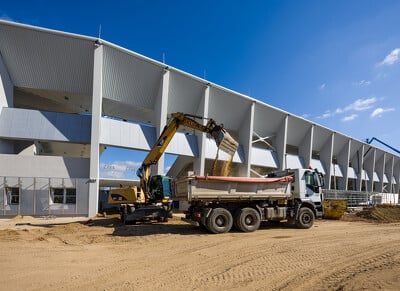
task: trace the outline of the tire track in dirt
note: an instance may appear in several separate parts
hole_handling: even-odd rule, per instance
[[[315,227],[308,230],[301,230],[283,227],[263,228],[253,233],[232,232],[220,235],[211,235],[173,221],[167,225],[156,225],[117,226],[112,228],[92,227],[77,227],[78,231],[64,232],[62,228],[51,231],[44,229],[16,234],[11,231],[8,235],[18,237],[17,241],[8,240],[0,241],[0,255],[6,256],[7,267],[0,276],[0,283],[9,288],[11,282],[18,281],[18,288],[10,289],[31,290],[59,289],[70,290],[82,289],[89,290],[302,290],[332,290],[337,287],[348,286],[348,281],[371,272],[380,271],[400,270],[399,257],[395,252],[400,244],[400,225],[377,225],[361,223],[333,222],[317,222]],[[46,240],[38,240],[39,237],[46,237],[46,233],[53,234]]]
[[[398,250],[385,251],[380,253],[378,253],[372,256],[367,257],[361,260],[358,260],[352,264],[341,268],[337,270],[328,276],[323,279],[325,286],[320,286],[327,288],[331,290],[339,290],[343,289],[346,284],[359,274],[364,273],[370,273],[374,272],[378,270],[384,270],[391,269],[396,266],[400,266],[400,254]]]
[[[315,264],[315,266],[300,273],[297,269],[295,275],[287,278],[272,290],[341,290],[340,285],[349,280],[359,273],[366,272],[371,272],[382,269],[386,266],[400,265],[399,254],[397,253],[398,259],[393,259],[396,252],[393,248],[388,254],[387,250],[388,244],[379,244],[381,245],[370,246],[369,249],[360,253],[359,249],[352,247],[341,247],[339,256],[336,250],[326,253],[322,260],[322,264]]]

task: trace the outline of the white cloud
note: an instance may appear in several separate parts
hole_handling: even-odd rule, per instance
[[[357,118],[359,116],[356,114],[351,114],[353,115],[346,116],[341,119],[342,122],[346,122],[351,121]]]
[[[336,114],[340,114],[344,112],[344,110],[340,108],[337,108],[334,113]]]
[[[325,113],[319,116],[316,117],[319,119],[324,119],[332,117],[336,115],[351,111],[362,111],[367,110],[373,108],[374,103],[376,103],[379,99],[375,97],[369,97],[371,98],[358,99],[356,100],[352,103],[348,105],[343,108],[337,108],[333,111],[329,110],[325,111]],[[345,120],[343,121],[347,121],[349,120]],[[353,119],[355,118],[354,116]]]
[[[141,166],[141,162],[125,161],[115,161],[109,164],[103,163],[100,164],[100,176],[103,178],[125,179],[127,178],[131,179],[135,178],[135,174],[137,169]]]
[[[389,55],[387,55],[383,61],[378,64],[379,65],[383,66],[384,65],[392,65],[399,61],[400,53],[400,48],[395,48],[397,49],[392,50]]]
[[[378,107],[380,108],[377,108],[372,112],[370,116],[372,118],[379,117],[383,116],[381,115],[388,112],[396,111],[395,110],[394,108],[385,108],[387,109],[382,108]]]
[[[325,113],[319,116],[316,117],[319,119],[324,119],[332,117],[334,114],[329,110],[328,109]]]
[[[114,171],[101,171],[100,175],[102,179],[103,178],[120,179],[126,179],[125,174],[124,172]]]
[[[325,89],[326,85],[326,83],[324,83],[319,86],[319,90],[321,90],[321,91]]]
[[[360,80],[362,81],[353,82],[353,85],[360,87],[365,87],[371,84],[371,81],[364,80]]]
[[[363,111],[371,108],[373,107],[371,106],[379,100],[375,97],[371,97],[371,98],[362,99],[358,99],[354,102],[350,104],[343,109],[345,111],[355,110],[356,111]]]

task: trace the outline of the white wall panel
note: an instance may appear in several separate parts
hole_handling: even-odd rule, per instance
[[[170,71],[170,75],[168,97],[168,112],[170,113],[181,112],[189,114],[196,114],[198,111],[202,101],[206,84],[175,71]],[[203,108],[200,109],[203,111]],[[214,117],[217,118],[218,116]]]
[[[66,177],[79,178],[85,178],[89,177],[89,159],[83,158],[51,157],[53,156],[30,156],[0,155],[0,176],[19,177],[58,177],[62,178]]]
[[[163,68],[160,67],[114,48],[104,44],[104,51],[103,76],[103,97],[114,100],[124,104],[128,104],[147,109],[153,109],[154,104],[162,82]]]
[[[57,141],[73,142],[86,143],[90,143],[90,126],[91,120],[90,116],[74,114],[69,114],[53,112],[47,112],[35,110],[12,108],[4,108],[0,113],[0,137],[15,139],[27,139],[34,140]]]
[[[351,179],[357,179],[358,175],[357,177],[357,173],[353,167],[349,167],[348,170],[348,178]]]
[[[101,144],[147,151],[151,150],[156,141],[156,132],[154,127],[120,121],[107,118],[101,118],[101,128],[102,128],[100,140]],[[173,154],[178,154],[190,156],[198,156],[197,138],[193,135],[187,135],[181,132],[177,132],[166,149],[166,153]]]
[[[242,126],[242,121],[246,119],[249,113],[248,109],[251,105],[253,101],[249,99],[246,99],[238,95],[231,92],[225,91],[219,88],[211,87],[210,89],[209,112],[209,117],[214,119],[218,124],[223,123],[226,128],[232,130],[237,130]]]
[[[270,150],[253,147],[252,146],[251,160],[251,164],[253,165],[265,167],[273,168],[277,169],[279,166],[279,161],[276,152]]]
[[[340,177],[344,177],[344,175],[342,171],[340,166],[337,164],[332,164],[331,167],[331,176]]]
[[[1,23],[0,28],[0,50],[10,74],[11,79],[15,86],[21,87],[63,91],[76,93],[80,94],[91,95],[92,87],[93,55],[94,39],[79,37],[69,34],[61,33],[48,30],[36,29],[22,25]]]
[[[366,170],[362,170],[361,177],[361,179],[366,181],[370,181],[370,177],[367,171]]]
[[[381,181],[377,173],[378,172],[373,172],[373,181],[376,182],[380,182]]]
[[[113,145],[113,146],[130,148],[142,150],[150,150],[154,145],[156,141],[156,135],[155,128],[153,127],[137,124],[115,120],[108,118],[101,118],[101,126],[100,143],[107,145]]]
[[[286,168],[289,169],[293,169],[304,168],[304,162],[302,158],[296,155],[286,154]]]

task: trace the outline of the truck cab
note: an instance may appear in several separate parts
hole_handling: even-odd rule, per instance
[[[292,191],[294,199],[298,199],[301,203],[302,207],[307,206],[315,210],[315,216],[319,218],[323,216],[322,193],[322,188],[324,185],[323,175],[315,169],[314,170],[308,169],[294,169],[295,178],[292,184]]]

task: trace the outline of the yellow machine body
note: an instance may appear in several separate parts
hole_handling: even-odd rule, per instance
[[[146,201],[144,193],[141,191],[139,191],[137,186],[132,186],[128,187],[120,188],[113,189],[109,191],[108,199],[108,203],[111,204],[128,204],[145,203]]]

